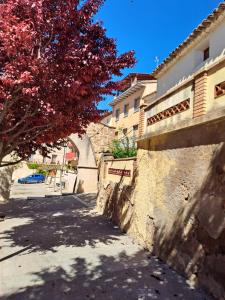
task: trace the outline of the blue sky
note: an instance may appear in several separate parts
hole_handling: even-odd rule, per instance
[[[217,7],[221,0],[191,0],[187,1],[171,0],[159,0],[155,1],[149,0],[107,0],[99,12],[96,18],[103,21],[104,26],[107,30],[107,35],[116,39],[119,53],[125,52],[129,50],[134,50],[136,54],[137,63],[134,68],[124,71],[124,76],[131,72],[151,73],[156,66],[155,57],[158,56],[161,62],[167,57],[169,53],[181,43],[203,19]],[[99,104],[99,109],[111,109],[108,105],[112,97],[106,97],[105,101]]]

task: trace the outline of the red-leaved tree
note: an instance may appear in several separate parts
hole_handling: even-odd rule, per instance
[[[106,32],[101,23],[93,21],[93,17],[103,3],[103,0],[1,0],[0,5],[0,166],[4,166],[3,159],[6,155],[14,153],[21,159],[26,159],[38,149],[45,155],[50,148],[56,146],[60,140],[73,133],[82,134],[89,123],[98,120],[99,114],[97,107],[98,102],[102,100],[105,94],[110,94],[119,87],[112,80],[113,75],[120,76],[122,69],[132,66],[135,61],[133,51],[118,56],[115,40],[107,37]]]

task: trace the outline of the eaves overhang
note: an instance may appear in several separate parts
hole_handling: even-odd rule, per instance
[[[111,103],[108,104],[111,106],[113,106],[119,102],[125,99],[131,95],[144,88],[146,86],[142,83],[144,82],[138,82],[138,83],[132,86],[120,95],[115,98]]]
[[[209,65],[209,63],[204,65],[200,68],[196,69],[196,71],[180,83],[174,86],[159,97],[155,97],[157,98],[151,102],[145,109],[145,111],[148,111],[151,107],[155,105],[167,97],[168,97],[175,93],[179,90],[186,86],[192,82],[193,82],[194,78],[205,71],[208,72],[219,65],[224,63],[225,61],[225,55],[219,59],[215,61],[212,61]]]
[[[177,62],[177,60],[187,52],[188,52],[193,45],[198,42],[202,40],[204,33],[206,36],[211,29],[212,31],[212,27],[215,26],[221,22],[221,18],[223,21],[225,17],[225,1],[223,1],[207,18],[203,20],[201,24],[196,28],[194,30],[173,52],[171,52],[167,58],[152,72],[152,76],[153,76],[158,79],[163,73],[167,71],[167,69]]]

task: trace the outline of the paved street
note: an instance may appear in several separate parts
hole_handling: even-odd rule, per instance
[[[33,184],[20,184],[16,182],[12,185],[10,196],[12,198],[20,198],[39,197],[43,197],[46,195],[59,195],[59,191],[55,192],[54,193],[54,188],[47,185],[43,183]]]
[[[151,256],[134,243],[131,238],[121,232],[107,220],[97,214],[93,209],[94,195],[86,195],[79,198],[75,196],[40,198],[30,200],[24,199],[14,199],[7,203],[0,205],[0,212],[6,215],[5,221],[0,222],[1,231],[0,272],[0,299],[15,300],[37,299],[44,300],[54,300],[113,299],[117,300],[130,299],[210,299],[201,292],[191,289],[182,278],[155,257]]]
[[[12,185],[10,197],[13,198],[19,198],[36,197],[44,197],[46,193],[46,186],[44,183],[34,184],[20,184],[16,182]]]

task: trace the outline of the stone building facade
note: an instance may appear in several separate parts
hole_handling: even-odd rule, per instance
[[[107,125],[102,122],[98,123],[91,123],[88,127],[86,133],[89,138],[90,138],[94,153],[96,158],[97,164],[98,164],[100,158],[102,154],[102,153],[106,153],[111,151],[112,143],[115,138],[115,128],[111,126]]]

